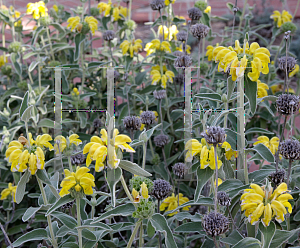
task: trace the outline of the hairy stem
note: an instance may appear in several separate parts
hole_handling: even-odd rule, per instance
[[[139,241],[139,247],[143,247],[144,243],[143,234],[143,227],[142,220],[140,226]]]
[[[218,167],[217,152],[217,147],[218,146],[214,145],[214,150],[215,166],[216,167],[215,170],[216,184],[215,188],[214,197],[214,201],[215,213],[217,213],[218,199],[217,200],[218,186]]]
[[[55,59],[54,54],[52,46],[52,43],[50,37],[49,29],[50,28],[46,27],[46,30],[49,43],[50,47],[51,55],[54,62]]]
[[[73,169],[71,161],[71,157],[69,155],[68,157],[68,161],[70,172],[73,172]]]
[[[290,178],[292,163],[292,161],[293,160],[289,159],[289,165],[287,177],[286,181],[287,187],[288,189],[289,185]]]
[[[131,248],[132,246],[132,244],[139,228],[142,222],[142,220],[139,220],[136,224],[134,229],[132,233],[129,241],[127,245],[127,248]]]
[[[77,197],[76,200],[77,217],[78,236],[79,248],[82,248],[83,244],[82,243],[82,229],[78,228],[81,226],[81,220],[80,205],[80,198]]]

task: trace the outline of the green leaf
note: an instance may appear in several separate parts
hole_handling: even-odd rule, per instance
[[[45,229],[39,228],[25,234],[19,238],[12,244],[14,248],[15,247],[18,247],[22,245],[24,243],[30,241],[40,241],[45,239],[45,240],[49,239],[47,237],[47,233]]]
[[[29,92],[27,91],[25,94],[23,99],[21,105],[19,112],[19,117],[21,118],[24,112],[28,106],[28,96]]]
[[[260,143],[256,145],[252,148],[250,148],[246,149],[246,153],[248,151],[255,151],[263,158],[267,161],[271,163],[274,163],[275,161],[274,155],[271,152],[264,144]]]
[[[268,134],[270,135],[275,133],[273,132],[271,132],[263,128],[262,128],[255,127],[251,128],[245,131],[245,135],[254,133],[255,134],[260,133],[264,134]]]
[[[130,172],[130,173],[140,176],[148,177],[153,175],[143,169],[137,164],[130,161],[125,160],[121,160],[119,164],[119,167],[125,170]]]
[[[65,37],[66,33],[66,32],[65,28],[60,25],[61,24],[55,23],[51,23],[50,25],[52,26],[59,31],[58,34],[58,38],[61,39]]]
[[[150,220],[148,220],[147,225],[147,234],[149,238],[152,238],[153,237],[155,233],[155,229],[152,225]]]
[[[46,216],[50,214],[58,208],[74,200],[74,199],[71,195],[67,195],[57,200],[53,205],[48,211],[46,214]]]
[[[235,245],[231,248],[261,248],[261,244],[259,240],[251,237],[247,237],[245,238],[240,241]]]
[[[210,100],[219,102],[223,101],[221,99],[221,95],[216,93],[198,93],[200,94],[196,94],[195,97],[205,100]]]
[[[204,187],[204,186],[208,181],[214,173],[214,171],[208,167],[204,169],[202,169],[201,170],[200,165],[197,170],[197,186],[195,191],[194,200],[197,201],[198,201],[201,195],[202,188]]]
[[[177,232],[186,233],[195,232],[199,232],[197,233],[202,234],[200,233],[203,229],[201,222],[190,222],[188,223],[182,224],[173,231]]]
[[[49,180],[48,175],[45,170],[39,170],[36,172],[36,176],[46,184],[48,185],[52,193],[55,197],[57,199],[61,198],[57,191],[57,188],[55,187],[54,186],[56,183],[56,186],[59,180],[59,175],[57,171],[53,176],[53,183]],[[53,184],[54,182],[55,184]]]
[[[40,62],[41,61],[37,61],[35,60],[33,61],[32,61],[28,69],[29,73],[33,71],[35,68]]]
[[[74,61],[77,61],[79,57],[81,50],[81,44],[84,40],[85,39],[85,35],[81,34],[83,33],[78,33],[77,35],[76,33],[75,40],[75,48]]]
[[[146,132],[147,136],[147,140],[149,140],[153,134],[154,130],[159,127],[160,127],[161,123],[157,125],[147,131]]]
[[[165,238],[165,242],[166,248],[178,248],[178,247],[174,239],[174,237],[169,226],[168,225],[167,221],[163,215],[157,213],[153,215],[152,216],[150,220],[152,225],[155,229],[156,231],[161,232],[164,234]]]
[[[133,204],[132,203],[128,203],[116,207],[111,210],[108,211],[103,214],[99,217],[92,221],[91,224],[94,224],[101,221],[105,219],[111,218],[115,216],[128,216],[132,215],[132,214],[135,210],[135,208]]]
[[[15,194],[16,203],[19,204],[22,200],[24,196],[25,192],[26,184],[28,182],[30,175],[29,169],[28,171],[27,169],[21,178],[17,186],[16,195]]]
[[[23,114],[21,118],[22,121],[27,122],[28,122],[31,117],[32,119],[32,110],[34,106],[33,105],[29,105],[31,106],[27,107],[23,113]]]
[[[45,32],[44,26],[39,26],[34,32],[31,42],[31,45],[35,45],[33,44],[37,41],[36,40],[40,34],[43,35],[41,34]]]
[[[262,242],[263,244],[262,248],[269,248],[270,246],[270,244],[275,234],[276,228],[276,227],[273,221],[271,221],[269,225],[270,226],[265,227],[261,221],[259,224],[259,229],[261,232],[263,236]]]
[[[23,222],[29,221],[27,220],[29,219],[36,214],[37,211],[40,210],[41,207],[29,207],[24,214],[22,218]]]
[[[258,183],[265,179],[268,176],[276,170],[274,169],[262,169],[249,173],[249,181],[253,183]]]
[[[235,245],[236,244],[244,238],[238,231],[234,230],[229,236],[221,239],[221,242],[224,243],[231,245]]]
[[[167,215],[174,212],[179,211],[177,210],[187,206],[198,205],[209,206],[213,206],[213,199],[208,197],[203,197],[201,198],[197,201],[192,200],[180,205],[180,206],[173,210],[167,211],[163,214],[166,215]]]
[[[38,127],[41,127],[54,128],[54,121],[46,118],[41,120],[40,120],[38,124]]]
[[[246,75],[245,77],[244,83],[245,91],[244,89],[245,94],[249,100],[251,113],[254,115],[256,110],[257,102],[257,82],[254,82],[250,80]]]
[[[74,218],[67,214],[61,212],[55,211],[53,211],[52,213],[51,211],[51,215],[56,218],[62,223],[68,227],[68,228],[72,229],[76,227],[77,223],[77,222]]]
[[[122,175],[122,171],[119,167],[115,169],[107,169],[107,178],[106,178],[110,191],[111,196],[112,206],[115,207],[116,197],[115,199],[116,195],[115,188],[117,183],[118,183]]]
[[[12,64],[16,72],[19,76],[22,76],[22,66],[20,62],[18,62],[20,56],[18,55],[20,54],[12,53],[10,57],[10,58],[12,62]]]
[[[272,241],[270,245],[271,248],[279,247],[285,242],[289,240],[295,233],[299,232],[300,227],[291,231],[281,230],[277,229],[275,232],[275,234]]]

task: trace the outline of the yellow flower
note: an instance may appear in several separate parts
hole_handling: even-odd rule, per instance
[[[186,45],[186,50],[187,54],[190,54],[191,52],[191,47],[188,45]],[[181,43],[180,47],[176,47],[176,50],[183,52],[184,52],[182,46],[184,45],[182,44]]]
[[[207,8],[203,11],[206,13],[210,13],[211,11],[211,6],[207,6]]]
[[[227,160],[231,160],[231,159],[233,155],[236,159],[238,156],[238,151],[234,151],[231,147],[231,145],[227,142],[225,141],[224,143],[223,141],[222,148],[226,149],[225,150],[225,156]]]
[[[172,195],[173,196],[168,197],[164,200],[160,206],[160,211],[170,211],[176,209],[178,206],[178,195],[175,196],[173,192]],[[190,200],[186,197],[183,197],[183,194],[181,193],[179,193],[179,206],[189,201]],[[182,208],[183,210],[187,210],[188,211],[191,206],[187,206]],[[177,211],[169,214],[168,215],[168,216],[172,216],[178,213]]]
[[[282,24],[287,22],[291,22],[293,17],[292,16],[288,11],[284,10],[283,10],[281,14],[280,12],[276,10],[272,13],[274,14],[269,17],[274,20],[277,24],[277,27],[280,28]]]
[[[218,185],[219,187],[222,183],[223,182],[222,179],[218,178]],[[214,184],[216,187],[216,181],[215,179]]]
[[[186,20],[184,16],[180,16],[176,15],[175,17],[179,18],[180,19]],[[186,25],[186,21],[185,23],[181,23],[184,25]]]
[[[277,153],[279,143],[279,139],[278,137],[274,137],[269,140],[270,139],[266,136],[259,136],[257,139],[259,140],[257,141],[253,144],[254,146],[260,143],[264,144],[267,148],[269,148],[273,155],[274,154],[275,156],[276,151]]]
[[[165,6],[168,6],[170,4],[174,4],[175,2],[175,0],[165,0]]]
[[[54,4],[53,7],[54,10],[58,13],[59,10],[57,5]]]
[[[168,52],[172,53],[171,52],[171,46],[169,42],[168,41],[164,41],[160,42],[160,40],[156,39],[155,39],[150,42],[146,44],[145,49],[146,53],[147,51],[147,56],[153,53],[157,50]]]
[[[151,70],[150,74],[152,77],[152,84],[155,85],[159,82],[161,82],[161,84],[162,88],[166,88],[168,80],[169,81],[172,83],[173,83],[173,79],[175,76],[175,75],[172,71],[168,70],[162,74],[161,74],[160,70]]]
[[[107,137],[107,132],[105,129],[101,129],[101,138],[94,136],[91,138],[90,142],[86,144],[83,150],[83,154],[89,153],[86,160],[86,165],[89,166],[92,161],[96,161],[95,170],[98,172],[104,169],[104,162],[106,158],[109,149],[113,148],[114,158],[109,158],[114,161],[109,161],[109,165],[110,165],[114,168],[118,167],[120,161],[116,155],[116,149],[119,148],[123,151],[123,149],[128,152],[136,152],[133,148],[126,143],[131,142],[131,138],[126,135],[120,134],[119,133],[118,129],[114,129],[113,137],[110,144],[108,144]]]
[[[3,55],[1,55],[0,58],[0,67],[4,66],[8,61],[7,57]]]
[[[203,147],[201,143],[197,140],[196,139],[192,139],[188,141],[187,142],[185,145],[185,150],[187,150],[187,151],[185,159],[188,162],[192,162],[194,156],[201,153],[202,147]]]
[[[277,93],[278,92],[283,91],[283,85],[281,84],[277,84],[270,86],[271,89],[273,94]],[[291,93],[295,94],[295,91],[293,89],[289,88],[288,92]],[[286,91],[287,93],[287,88]]]
[[[139,203],[140,199],[140,197],[139,192],[134,189],[136,188],[133,188],[132,191],[132,195],[135,203]]]
[[[76,147],[77,146],[83,142],[79,139],[78,140],[79,136],[77,134],[73,134],[66,138],[65,137],[61,135],[57,136],[54,140],[55,141],[54,148],[56,155],[60,154],[61,153],[67,148],[67,149],[71,149],[73,143]],[[57,143],[59,143],[59,148],[57,144]]]
[[[110,14],[110,13],[112,6],[111,0],[109,0],[108,3],[100,2],[97,7],[99,8],[99,13],[101,13],[105,11],[104,16],[109,16]]]
[[[42,17],[49,15],[47,13],[48,9],[46,7],[44,2],[42,1],[38,1],[40,2],[32,3],[28,3],[27,6],[27,14],[32,14],[33,18],[36,19],[40,19],[38,18]]]
[[[122,49],[123,56],[124,55],[129,51],[130,55],[130,57],[132,57],[134,56],[134,52],[137,53],[142,50],[142,44],[141,46],[142,40],[140,39],[136,39],[138,40],[133,39],[132,41],[125,40],[120,44],[120,48]]]
[[[158,122],[158,115],[157,111],[151,111],[154,113],[155,117],[155,121]],[[145,127],[145,124],[141,123],[140,131],[143,131]],[[143,111],[141,109],[140,114],[141,115]],[[153,68],[156,66],[152,67]]]
[[[211,45],[209,45],[206,47],[207,53],[206,51],[206,56],[208,56],[208,61],[211,61],[213,58],[213,53],[214,49],[218,47],[219,45],[219,43],[217,43],[215,47]]]
[[[96,29],[97,31],[98,20],[96,19],[92,16],[87,16],[87,18],[86,16],[84,20],[87,24],[88,23],[90,29],[93,35],[94,34],[95,34]]]
[[[144,181],[140,186],[141,188],[141,194],[143,198],[144,199],[148,199],[149,198],[147,184],[146,185]]]
[[[77,95],[79,95],[79,92],[77,88],[75,88],[77,87],[73,88],[73,92],[71,92]]]
[[[164,33],[164,39],[168,39],[170,42],[172,39],[177,40],[177,38],[176,34],[179,32],[176,25],[172,25],[172,26],[168,28],[169,27],[165,26],[160,25],[158,29],[158,34],[162,36]]]
[[[67,23],[68,21],[68,23],[67,27],[71,27],[71,31],[73,31],[76,27],[77,29],[77,27],[80,22],[80,17],[78,16],[74,16],[76,17],[72,17],[68,18]]]
[[[267,96],[268,96],[267,89],[269,89],[268,85],[264,83],[263,83],[259,80],[257,80],[257,97],[260,98]]]
[[[0,201],[1,200],[7,199],[10,195],[14,200],[14,202],[16,202],[15,197],[17,186],[12,186],[12,183],[9,183],[8,186],[8,188],[7,188],[3,190],[2,189]]]
[[[284,221],[284,216],[287,212],[292,213],[292,207],[288,200],[292,200],[293,198],[288,192],[286,183],[281,183],[273,192],[270,182],[268,185],[262,186],[255,184],[250,185],[251,189],[246,189],[241,197],[241,210],[245,212],[245,216],[248,217],[249,222],[253,225],[257,222],[261,220],[264,226],[268,226],[274,215],[276,220],[280,223]]]
[[[118,7],[114,7],[113,10],[113,17],[114,19],[112,20],[117,21],[120,19],[122,19],[122,16],[125,17],[127,16],[127,8],[125,8],[121,6],[116,6]]]
[[[17,142],[16,140],[10,142],[7,150],[6,151],[5,155],[11,165],[11,171],[14,172],[18,171],[23,172],[28,168],[32,175],[35,174],[38,169],[44,169],[45,158],[44,155],[43,148],[49,148],[49,150],[53,150],[53,146],[48,142],[52,140],[50,134],[38,135],[35,141],[31,138],[31,134],[29,134],[31,146],[31,148],[29,151],[29,143],[27,139],[23,136],[20,137]]]
[[[93,175],[87,172],[91,171],[86,167],[81,167],[77,166],[75,174],[73,171],[72,173],[67,169],[64,170],[65,174],[65,178],[63,180],[60,185],[62,188],[60,191],[59,195],[62,197],[70,193],[69,189],[70,190],[74,189],[73,190],[77,192],[84,191],[84,194],[89,195],[93,194],[93,189],[91,188],[96,186],[94,182],[95,180]]]
[[[299,70],[299,66],[297,63],[293,70],[289,73],[289,77],[293,77]]]
[[[218,65],[218,71],[222,71],[227,72],[230,70],[230,75],[232,75],[232,80],[237,80],[237,78],[243,77],[246,69],[250,72],[247,73],[248,78],[252,81],[257,81],[260,75],[260,73],[267,74],[269,73],[268,63],[270,63],[270,53],[268,49],[260,47],[258,43],[254,42],[249,46],[248,42],[241,48],[238,40],[236,40],[234,48],[230,46],[228,48],[221,46],[216,47],[212,51],[212,47],[208,47],[207,55],[212,56],[212,57]]]

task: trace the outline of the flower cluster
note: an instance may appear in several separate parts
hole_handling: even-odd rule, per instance
[[[0,200],[9,199],[7,198],[12,197],[13,201],[16,202],[15,197],[17,186],[12,186],[12,183],[9,183],[8,186],[8,188],[5,188],[5,189],[1,191],[1,196]]]
[[[280,28],[281,27],[283,23],[290,22],[291,22],[293,17],[292,16],[288,11],[284,10],[283,10],[281,14],[280,12],[276,10],[272,13],[274,14],[269,17],[274,20],[276,23],[278,28]]]
[[[270,139],[266,136],[260,136],[256,139],[258,140],[253,144],[254,146],[260,143],[264,144],[267,148],[269,148],[273,155],[277,152],[279,144],[279,138],[277,137],[273,137]]]
[[[178,196],[179,198],[179,206],[189,201],[190,200],[186,197],[184,197],[182,193],[178,193],[180,194],[175,196],[175,195],[173,192],[172,195],[168,197],[164,200],[160,206],[160,211],[170,211],[175,210],[178,206]],[[170,213],[169,212],[168,216],[172,216],[178,213],[177,210],[176,212]],[[186,210],[188,211],[191,206],[186,206],[181,209]]]
[[[289,213],[293,212],[292,211],[292,207],[288,200],[294,199],[288,192],[286,183],[281,183],[274,191],[269,183],[264,186],[260,186],[256,184],[250,184],[251,189],[246,189],[241,197],[241,210],[245,212],[245,216],[248,217],[249,222],[253,225],[257,222],[261,220],[264,226],[269,226],[271,220],[273,216],[277,216],[274,218],[280,223],[284,221],[284,216],[287,212],[286,207]]]
[[[132,41],[124,40],[120,45],[120,47],[122,50],[123,55],[127,54],[128,51],[130,55],[130,57],[132,57],[134,56],[134,52],[137,53],[142,50],[142,40],[139,39],[135,40],[133,39]]]
[[[246,75],[248,76],[251,81],[256,81],[259,79],[260,73],[267,74],[269,73],[269,69],[268,65],[270,62],[270,51],[266,48],[260,47],[258,43],[254,42],[249,46],[248,42],[245,43],[242,49],[238,40],[236,40],[234,48],[230,46],[228,47],[218,46],[213,49],[209,46],[208,54],[212,54],[212,57],[217,64],[218,62],[218,71],[223,71],[228,73],[232,76],[232,80],[234,81]]]

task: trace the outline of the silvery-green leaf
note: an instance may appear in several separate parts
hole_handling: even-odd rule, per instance
[[[26,184],[28,182],[30,175],[29,169],[28,171],[27,169],[21,178],[17,186],[16,194],[15,195],[16,203],[19,204],[22,200],[24,196],[25,192]]]
[[[147,177],[151,176],[152,174],[143,169],[137,164],[130,161],[125,160],[121,160],[119,166],[121,168],[135,175]]]

